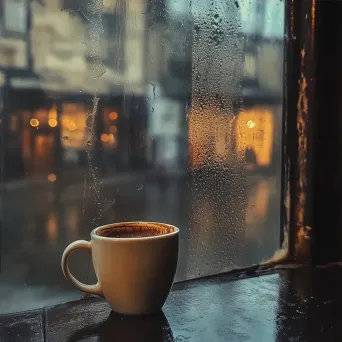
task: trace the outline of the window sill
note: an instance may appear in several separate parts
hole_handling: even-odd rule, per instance
[[[236,275],[226,275],[205,279],[185,282],[175,285],[164,307],[164,314],[135,318],[121,317],[113,313],[103,299],[91,297],[31,312],[0,316],[0,341],[78,341],[87,338],[104,341],[225,341],[287,341],[291,340],[306,341],[320,341],[341,340],[342,328],[339,315],[336,315],[342,304],[342,296],[340,289],[342,282],[342,267],[331,267],[329,268],[311,269],[307,268],[282,270],[259,277],[236,280]]]

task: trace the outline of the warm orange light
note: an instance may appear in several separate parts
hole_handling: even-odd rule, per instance
[[[101,141],[105,143],[109,142],[109,135],[105,134],[102,134],[101,137]]]
[[[231,119],[231,115],[227,111],[227,115],[223,115],[212,110],[201,110],[201,115],[197,115],[197,110],[193,107],[188,115],[189,131],[189,162],[191,170],[195,170],[211,163],[216,163],[221,164],[224,160],[227,164],[233,162],[233,158],[229,157],[234,153],[233,148],[234,144],[230,143],[228,137],[233,136]]]
[[[117,126],[110,126],[109,131],[111,131],[109,132],[113,134],[117,133]]]
[[[254,226],[253,223],[262,222],[266,217],[269,206],[270,192],[272,185],[268,180],[261,180],[257,187],[252,191],[251,195],[248,200],[248,204],[246,214],[246,223],[252,225],[251,230]],[[259,231],[255,231],[256,235]]]
[[[116,139],[114,135],[112,134],[110,134],[108,135],[109,139],[109,143],[113,145],[116,145]]]
[[[247,127],[250,128],[254,128],[256,125],[255,121],[251,120],[248,120],[247,123]]]
[[[57,178],[55,174],[49,174],[48,176],[48,180],[51,182],[55,182]]]
[[[69,122],[68,125],[68,129],[71,130],[76,130],[76,124],[73,122]]]
[[[55,242],[55,241],[57,237],[58,230],[57,223],[57,219],[56,214],[50,214],[48,217],[47,224],[47,228],[48,238],[51,242]]]
[[[114,120],[113,121],[117,120],[118,116],[118,113],[116,112],[111,112],[109,115],[110,120]]]
[[[68,137],[68,139],[63,138],[62,142],[63,146],[68,148],[83,149],[86,142],[88,133],[86,127],[86,122],[89,112],[89,111],[86,105],[67,103],[62,105],[60,114],[60,118],[58,121],[58,126],[61,126],[61,137]]]
[[[48,118],[51,119],[57,119],[57,109],[55,105],[49,110],[48,114]]]
[[[255,155],[257,165],[262,166],[266,166],[270,165],[272,157],[274,133],[274,126],[275,126],[273,113],[269,107],[255,107],[250,109],[246,109],[242,112],[239,115],[236,122],[237,125],[236,130],[236,148],[240,153],[245,155],[248,149],[252,151]]]
[[[58,124],[56,119],[52,118],[50,119],[49,119],[48,123],[50,127],[56,127],[57,125]]]
[[[38,127],[39,126],[39,122],[36,118],[32,118],[30,121],[30,125],[33,127]]]

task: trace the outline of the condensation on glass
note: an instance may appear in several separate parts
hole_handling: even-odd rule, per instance
[[[88,239],[92,228],[104,223],[139,220],[167,222],[178,226],[182,232],[177,281],[218,273],[268,260],[280,246],[280,165],[284,3],[279,0],[240,0],[234,1],[212,0],[47,0],[41,1],[7,0],[2,3],[0,30],[1,195],[0,202],[1,255],[0,290],[7,295],[0,298],[0,313],[30,309],[79,297],[79,293],[65,281],[60,269],[60,259],[65,246],[76,239]],[[73,256],[71,262],[75,275],[83,281],[93,283],[94,275],[89,257],[80,253]]]

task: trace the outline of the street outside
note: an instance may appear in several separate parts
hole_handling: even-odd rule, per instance
[[[67,187],[60,191],[57,199],[53,183],[42,184],[29,182],[5,187],[1,196],[2,246],[0,281],[0,290],[2,294],[0,301],[0,313],[28,310],[78,298],[82,295],[64,279],[60,266],[61,255],[68,244],[77,239],[89,239],[89,232],[98,225],[112,222],[141,220],[166,222],[178,226],[181,232],[180,255],[176,281],[213,274],[258,263],[271,257],[280,246],[280,185],[277,177],[258,174],[245,177],[241,174],[216,174],[210,172],[204,175],[192,177],[177,175],[171,178],[165,184],[152,177],[136,173],[117,180],[113,177],[103,180],[99,191],[101,200],[97,204],[93,201],[91,191],[84,192],[84,181]],[[80,251],[71,256],[71,269],[77,278],[84,282],[93,283],[95,279],[90,257],[87,253]]]
[[[161,221],[180,227],[180,252],[176,281],[206,276],[256,264],[271,258],[280,247],[280,168],[283,96],[284,6],[281,0],[228,2],[182,1],[74,1],[3,1],[1,9],[3,34],[0,39],[0,248],[0,313],[22,311],[79,298],[82,294],[64,279],[60,266],[62,253],[68,244],[78,239],[89,240],[91,230],[102,224],[124,221]],[[96,281],[90,255],[83,250],[71,255],[70,269],[80,281],[90,284]],[[174,173],[163,179],[171,169]]]

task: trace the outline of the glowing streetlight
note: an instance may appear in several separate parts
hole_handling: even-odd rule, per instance
[[[114,120],[113,121],[117,120],[118,116],[118,113],[116,112],[111,112],[109,115],[110,120]]]
[[[101,141],[105,143],[109,142],[109,135],[105,134],[102,134],[101,137]]]
[[[51,182],[55,182],[57,178],[55,174],[49,174],[48,176],[48,180]]]
[[[39,126],[39,122],[38,119],[34,118],[33,117],[30,121],[30,125],[33,127],[38,127]]]
[[[55,127],[56,127],[58,123],[56,119],[52,118],[50,119],[49,119],[48,123],[50,127],[54,128]]]

